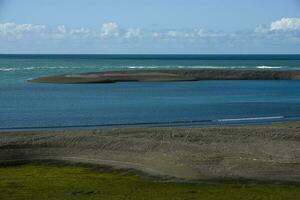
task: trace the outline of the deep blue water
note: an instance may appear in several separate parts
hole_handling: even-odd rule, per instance
[[[155,69],[168,68],[230,68],[251,69],[300,70],[300,55],[237,55],[233,56],[219,55],[179,55],[159,55],[105,55],[101,56],[91,55],[0,55],[0,129],[67,127],[120,126],[130,125],[145,126],[189,126],[223,124],[256,123],[300,119],[300,81],[211,81],[160,83],[128,83],[69,85],[49,84],[34,84],[26,81],[31,78],[40,76],[64,73],[75,73],[92,71],[125,70],[145,68]]]

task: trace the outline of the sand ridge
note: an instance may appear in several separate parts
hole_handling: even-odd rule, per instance
[[[183,81],[189,81],[212,80],[300,80],[300,71],[283,71],[261,70],[217,70],[205,69],[207,70],[199,69],[182,69],[180,70],[135,70],[121,71],[99,72],[94,72],[78,74],[66,74],[35,78],[29,81],[31,82],[38,83],[60,83],[69,84],[92,83],[105,83],[128,82],[134,81],[143,82],[150,81],[148,82]]]

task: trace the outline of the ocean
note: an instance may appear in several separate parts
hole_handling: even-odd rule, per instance
[[[27,80],[41,76],[86,72],[141,69],[215,69],[300,70],[300,55],[0,55],[0,130],[15,130],[34,129],[92,127],[146,127],[159,126],[163,127],[176,126],[190,127],[216,125],[261,123],[296,120],[300,119],[300,81],[218,81],[134,83],[94,84],[73,85],[45,84],[31,83]]]

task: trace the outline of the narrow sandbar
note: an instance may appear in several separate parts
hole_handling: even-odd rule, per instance
[[[205,70],[201,69],[201,70],[190,69],[188,70],[136,70],[122,71],[100,72],[94,72],[78,74],[67,74],[43,77],[35,78],[29,81],[37,83],[63,83],[67,84],[86,83],[106,83],[125,82],[136,81],[140,82],[145,81],[157,82],[164,81],[189,81],[212,80],[300,80],[300,71],[282,71],[260,70]]]

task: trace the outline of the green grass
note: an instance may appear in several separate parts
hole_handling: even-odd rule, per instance
[[[0,167],[0,200],[15,200],[19,199],[34,200],[71,200],[75,199],[81,200],[92,199],[103,200],[124,199],[142,200],[146,199],[157,200],[165,199],[166,200],[191,200],[193,199],[206,200],[295,200],[300,198],[300,185],[278,185],[256,184],[198,184],[176,183],[165,183],[152,181],[135,176],[119,172],[106,172],[83,167],[58,165],[32,164],[19,166],[9,167]]]

